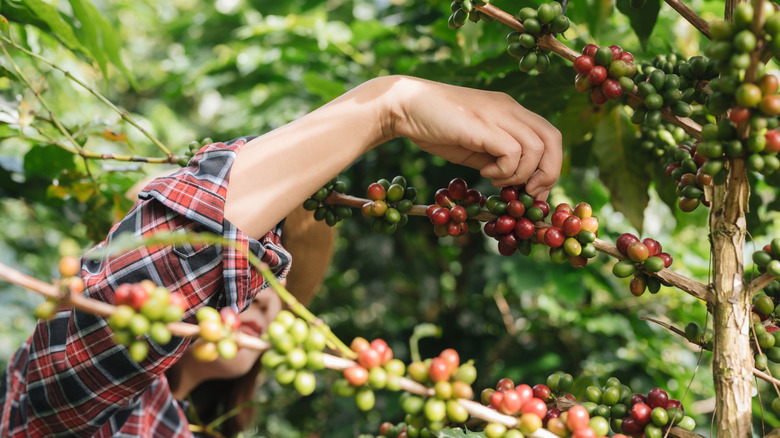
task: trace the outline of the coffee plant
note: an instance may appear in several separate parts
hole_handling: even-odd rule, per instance
[[[411,216],[426,216],[418,220],[441,247],[462,247],[484,235],[503,263],[521,265],[541,252],[548,263],[591,269],[589,262],[608,264],[625,299],[674,288],[706,304],[709,324],[687,320],[673,324],[648,318],[696,349],[711,351],[715,400],[712,434],[733,437],[753,436],[753,417],[780,415],[780,401],[776,393],[753,404],[754,377],[776,385],[773,364],[780,363],[779,305],[780,241],[776,238],[752,254],[752,266],[744,267],[746,236],[772,234],[773,228],[759,220],[777,207],[780,97],[773,58],[780,53],[780,11],[767,0],[727,4],[722,18],[707,22],[678,0],[664,1],[707,40],[699,54],[664,53],[653,56],[645,49],[660,5],[651,1],[617,2],[644,46],[628,51],[631,41],[598,41],[605,31],[584,37],[581,28],[598,28],[597,20],[577,21],[592,4],[556,1],[509,6],[466,0],[451,2],[449,12],[427,11],[418,29],[434,25],[457,33],[435,35],[476,53],[480,35],[502,34],[499,46],[522,76],[503,71],[494,75],[533,81],[557,74],[539,93],[560,92],[576,101],[576,93],[588,93],[584,114],[608,114],[631,124],[580,127],[580,138],[631,140],[637,151],[619,151],[647,161],[646,166],[660,171],[621,185],[610,179],[620,166],[635,169],[637,164],[599,153],[603,174],[617,210],[626,211],[637,186],[645,198],[651,181],[667,204],[706,223],[710,252],[705,282],[674,271],[690,263],[683,254],[673,265],[669,241],[618,231],[611,218],[597,220],[591,198],[568,185],[576,201],[554,191],[555,204],[531,198],[521,186],[504,187],[492,194],[479,182],[461,176],[443,179],[447,186],[432,190],[439,178],[409,164],[392,179],[365,174],[365,198],[348,195],[346,181],[335,178],[303,203],[316,220],[345,228],[357,207],[373,232],[400,240],[418,231]],[[670,388],[633,389],[616,377],[553,372],[544,382],[506,374],[484,388],[477,387],[480,360],[463,358],[456,344],[429,358],[414,357],[407,364],[391,339],[356,337],[348,346],[280,284],[265,267],[250,255],[251,261],[288,306],[259,338],[240,332],[238,315],[231,309],[201,308],[193,325],[180,322],[187,308],[180,294],[149,282],[117,285],[113,304],[84,298],[78,257],[63,257],[58,264],[60,279],[49,284],[0,264],[0,278],[47,297],[33,312],[42,321],[70,307],[106,317],[117,344],[125,345],[131,359],[145,361],[150,342],[165,346],[174,335],[201,339],[192,352],[203,361],[234,357],[239,347],[263,351],[262,365],[277,383],[308,397],[316,393],[319,377],[331,372],[333,395],[353,399],[357,410],[370,413],[387,406],[376,401],[382,392],[399,393],[397,418],[385,418],[374,434],[386,437],[469,436],[506,437],[697,436],[690,406],[669,396]],[[68,214],[77,217],[98,236],[110,221],[92,211],[111,210],[115,220],[128,206],[120,199],[121,175],[138,168],[97,168],[93,162],[185,166],[207,141],[194,141],[179,156],[161,142],[145,122],[111,102],[138,82],[119,56],[117,36],[95,6],[63,11],[47,3],[2,2],[3,96],[3,143],[29,148],[22,167],[29,181],[10,171],[3,174],[2,189],[22,198],[40,183]],[[69,101],[50,81],[72,84],[81,97],[88,95],[111,112],[114,122],[101,117],[82,124],[55,110]],[[142,242],[123,242],[105,250],[118,251],[138,244],[226,243],[210,235],[180,236],[159,235]],[[116,69],[123,83],[111,99],[71,70],[78,67],[112,78]],[[374,63],[336,36],[335,25],[318,37],[320,45],[332,45],[358,63]],[[330,99],[340,89],[322,78],[293,71]],[[77,54],[63,63],[52,62],[60,45]],[[75,33],[65,18],[72,18],[91,32]],[[512,93],[511,79],[488,84]],[[257,88],[251,99],[262,100],[269,91]],[[244,27],[238,34],[262,32]],[[443,52],[428,56],[441,62]],[[642,223],[629,215],[638,231]],[[389,36],[382,43],[400,44]],[[357,25],[349,32],[367,32]],[[271,115],[264,123],[278,125]],[[599,119],[586,117],[582,126]],[[301,54],[284,52],[292,60]]]

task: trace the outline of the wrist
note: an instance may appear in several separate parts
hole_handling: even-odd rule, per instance
[[[410,85],[414,82],[414,78],[398,75],[375,78],[365,84],[373,88],[374,101],[376,105],[379,133],[382,143],[396,138],[405,136],[402,126],[406,123],[407,115],[408,92]]]

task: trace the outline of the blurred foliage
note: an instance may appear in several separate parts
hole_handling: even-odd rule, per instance
[[[617,103],[596,107],[572,87],[574,74],[569,64],[556,57],[546,75],[520,73],[516,61],[505,53],[507,28],[498,23],[469,23],[457,33],[447,29],[448,3],[441,1],[297,0],[278,2],[260,0],[84,1],[55,2],[2,0],[0,13],[11,20],[11,36],[20,46],[55,63],[122,108],[178,156],[185,154],[187,143],[208,137],[219,140],[264,133],[304,114],[365,80],[385,74],[406,74],[460,85],[503,91],[550,120],[564,135],[565,156],[561,182],[551,194],[551,203],[589,201],[601,222],[601,237],[612,242],[623,231],[655,237],[675,259],[674,270],[701,280],[707,279],[709,251],[704,208],[686,216],[675,209],[665,181],[655,180],[665,165],[642,157],[636,146],[638,131]],[[541,248],[528,257],[500,257],[493,242],[480,236],[437,239],[426,219],[413,218],[405,229],[391,237],[372,234],[364,220],[357,218],[341,223],[334,262],[321,292],[310,307],[346,342],[356,336],[385,338],[400,358],[409,360],[407,340],[418,323],[429,322],[443,327],[443,337],[420,341],[424,358],[451,346],[465,359],[473,358],[480,372],[476,388],[492,387],[501,376],[535,385],[559,368],[576,376],[575,392],[614,375],[640,393],[660,385],[682,400],[708,435],[708,400],[713,397],[709,353],[696,354],[682,338],[639,318],[647,315],[681,327],[691,321],[706,324],[705,306],[688,296],[666,288],[656,295],[631,296],[627,281],[616,279],[610,272],[613,261],[602,255],[583,269],[551,264]],[[57,258],[95,245],[133,203],[123,195],[138,179],[173,166],[83,159],[53,144],[52,138],[73,148],[53,126],[51,116],[36,95],[20,83],[22,72],[81,146],[91,152],[165,158],[165,154],[87,91],[50,66],[5,45],[10,57],[0,57],[0,260],[44,280],[54,276]],[[346,436],[375,432],[381,420],[402,420],[395,394],[382,394],[374,411],[362,415],[349,399],[336,399],[327,389],[335,374],[321,372],[316,394],[303,398],[271,381],[258,390],[259,417],[247,436]],[[578,50],[586,43],[619,44],[640,59],[673,52],[686,56],[698,54],[703,38],[659,0],[648,1],[649,17],[658,14],[654,26],[633,12],[626,17],[625,1],[579,0],[569,3],[567,13],[575,24],[565,35],[565,43]],[[401,174],[420,190],[421,202],[431,202],[434,191],[459,176],[488,196],[495,192],[477,173],[427,156],[400,138],[365,155],[343,174],[356,196],[371,182]],[[40,298],[0,282],[0,365],[33,329],[32,309]],[[776,192],[756,180],[750,228],[759,248],[777,228]],[[698,0],[690,4],[708,20],[722,14],[722,1]],[[537,2],[496,0],[495,4],[512,13]],[[502,316],[496,300],[507,300],[511,314]],[[767,410],[763,413],[769,427],[780,424]],[[764,407],[772,399],[769,388],[762,392]]]

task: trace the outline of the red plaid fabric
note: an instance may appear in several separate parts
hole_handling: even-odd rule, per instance
[[[166,346],[150,342],[149,356],[139,364],[130,359],[125,347],[116,345],[104,318],[65,308],[49,321],[40,321],[31,337],[14,355],[0,384],[0,437],[191,437],[186,416],[171,393],[163,373],[180,358],[190,344],[190,340],[176,337]],[[122,221],[114,226],[100,248],[126,232],[138,237],[148,236],[160,231],[217,233],[258,256],[271,266],[277,276],[284,277],[289,269],[290,257],[280,244],[281,223],[259,241],[244,234],[223,217],[229,172],[238,150],[248,139],[244,138],[227,143],[217,143],[206,146],[183,168],[172,175],[156,179],[145,188],[134,207]],[[184,295],[189,306],[183,320],[194,323],[197,308],[230,306],[241,312],[265,285],[261,275],[253,271],[240,250],[213,245],[198,247],[184,245],[150,248],[143,247],[102,259],[90,259],[87,255],[82,261],[82,276],[86,285],[85,295],[111,303],[117,285],[147,279]]]

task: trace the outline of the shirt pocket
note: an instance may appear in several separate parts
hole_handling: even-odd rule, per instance
[[[169,247],[170,252],[165,264],[170,277],[168,281],[175,285],[175,289],[183,288],[186,294],[196,293],[204,299],[214,293],[208,289],[214,287],[216,279],[222,274],[222,250],[220,245],[193,243],[187,242]],[[199,232],[210,231],[199,224],[193,222],[189,222],[178,228],[173,232],[186,234],[195,237]]]

